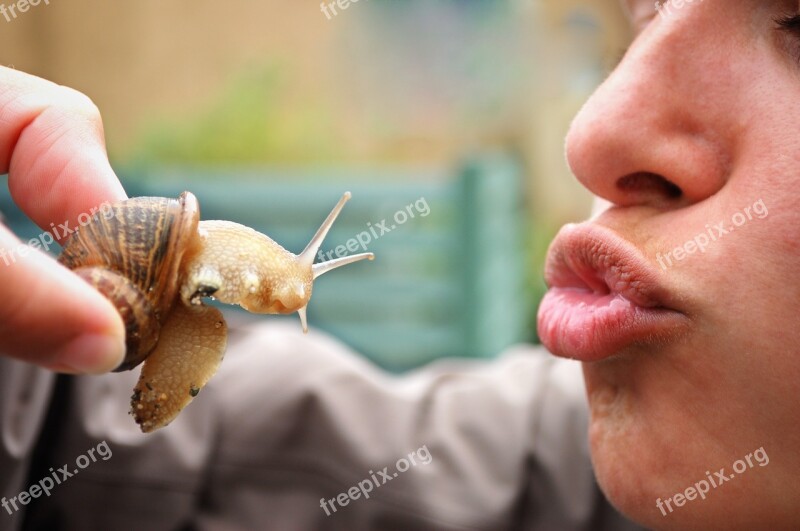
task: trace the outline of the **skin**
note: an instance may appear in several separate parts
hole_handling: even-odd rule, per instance
[[[44,230],[68,222],[70,227],[76,227],[80,215],[109,201],[125,199],[125,193],[107,159],[100,114],[90,99],[76,91],[8,68],[0,67],[0,174],[9,173],[8,183],[13,198],[20,208]],[[25,256],[18,256],[8,265],[0,263],[0,353],[61,372],[74,373],[100,373],[113,369],[121,362],[124,351],[124,327],[111,303],[69,271],[41,252],[32,251]],[[0,225],[0,248],[9,254],[22,243],[4,226]]]
[[[567,139],[567,158],[574,175],[608,206],[590,222],[610,228],[639,248],[661,273],[661,280],[671,293],[675,309],[687,314],[691,324],[684,333],[645,347],[632,345],[604,361],[583,364],[591,409],[590,439],[594,466],[601,488],[619,509],[649,528],[712,529],[725,522],[725,529],[795,529],[800,519],[800,334],[797,319],[800,284],[800,112],[800,38],[776,28],[775,18],[798,13],[798,3],[744,0],[738,2],[694,1],[662,18],[649,0],[627,2],[637,36],[625,57],[576,117]],[[655,500],[669,498],[724,467],[729,475],[734,462],[762,447],[770,459],[766,466],[756,465],[709,492],[706,499],[689,501],[663,516]],[[754,219],[663,271],[656,259],[724,220],[729,227],[733,216],[761,199],[768,210],[767,217]],[[680,188],[679,198],[665,182]]]

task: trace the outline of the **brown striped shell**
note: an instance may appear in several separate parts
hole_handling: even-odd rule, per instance
[[[161,328],[176,300],[183,259],[187,252],[192,252],[198,245],[199,206],[193,193],[185,192],[177,199],[146,197],[135,198],[114,205],[108,210],[95,214],[92,219],[67,241],[59,261],[85,279],[114,303],[123,319],[126,329],[126,360],[115,371],[130,370],[143,362],[156,346]]]

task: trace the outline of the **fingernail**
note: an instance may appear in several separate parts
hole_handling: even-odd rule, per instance
[[[89,374],[101,374],[106,373],[116,368],[123,362],[125,351],[125,344],[123,340],[111,336],[92,334],[88,334],[79,337],[67,344],[62,350],[57,359],[62,364],[78,373]]]

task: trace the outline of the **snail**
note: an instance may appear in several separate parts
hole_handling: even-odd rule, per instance
[[[299,314],[303,331],[307,332],[306,309],[311,296],[313,280],[330,270],[361,260],[374,258],[373,253],[363,253],[314,264],[315,256],[332,225],[351,195],[346,192],[299,256],[292,254],[267,236],[248,227],[230,221],[200,221],[199,203],[193,193],[185,192],[178,198],[139,197],[119,202],[96,214],[66,241],[58,260],[98,290],[114,304],[123,320],[126,330],[126,353],[124,361],[114,372],[130,370],[143,363],[140,376],[131,398],[131,413],[143,432],[148,433],[167,425],[189,404],[214,374],[222,360],[226,346],[227,330],[221,311],[202,302],[204,298],[211,297],[224,303],[240,305],[250,312],[264,314]]]

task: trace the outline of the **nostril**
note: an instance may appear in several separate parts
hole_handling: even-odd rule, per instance
[[[622,191],[632,193],[639,195],[655,195],[661,198],[674,199],[680,198],[683,194],[681,188],[660,175],[643,172],[628,175],[619,179],[616,186]]]

